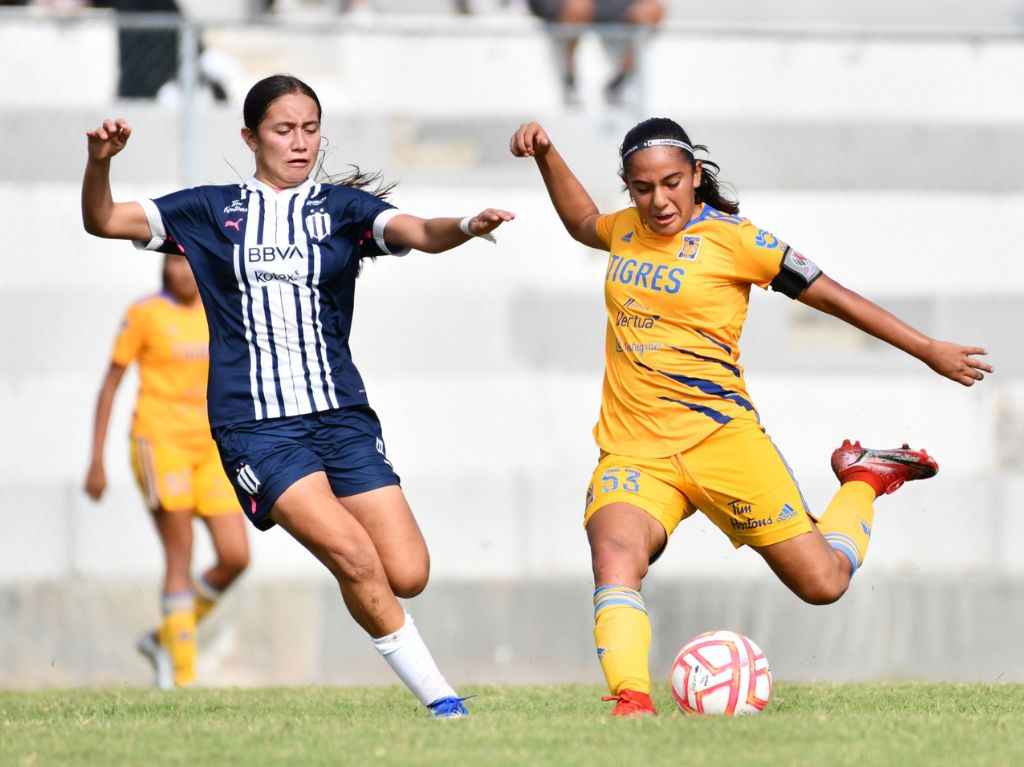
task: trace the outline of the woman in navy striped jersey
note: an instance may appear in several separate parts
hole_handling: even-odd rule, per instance
[[[124,120],[108,120],[88,134],[88,159],[81,192],[85,229],[96,236],[132,240],[145,249],[184,253],[195,273],[211,331],[208,412],[222,461],[249,518],[259,530],[279,525],[315,555],[337,578],[347,608],[405,684],[435,716],[464,716],[465,706],[439,672],[413,622],[396,597],[413,597],[425,588],[430,566],[426,545],[386,454],[381,429],[349,350],[355,281],[362,257],[405,254],[411,249],[435,253],[455,248],[472,237],[485,237],[514,214],[490,208],[467,218],[421,218],[404,213],[355,184],[318,183],[312,176],[320,147],[321,106],[311,87],[294,77],[277,74],[254,85],[244,100],[242,138],[255,157],[255,175],[242,184],[198,187],[139,202],[114,203],[109,184],[110,159],[126,146],[132,130]]]

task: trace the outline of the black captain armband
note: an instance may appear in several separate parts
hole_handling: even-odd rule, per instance
[[[769,285],[774,291],[782,293],[791,298],[795,299],[818,278],[822,275],[821,269],[811,261],[787,245],[784,250],[779,272]]]

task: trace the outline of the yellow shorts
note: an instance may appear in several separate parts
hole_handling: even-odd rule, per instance
[[[242,512],[232,487],[223,469],[215,443],[210,439],[208,448],[192,449],[165,443],[153,443],[141,437],[131,439],[131,461],[136,480],[148,507],[153,510],[178,511],[191,510],[203,517]]]
[[[639,507],[659,521],[669,536],[681,521],[699,509],[730,538],[735,546],[764,546],[790,539],[811,530],[813,522],[799,488],[781,454],[760,426],[752,422],[732,421],[690,449],[667,458],[636,458],[603,453],[588,488],[584,526],[597,510],[609,504],[623,502]]]

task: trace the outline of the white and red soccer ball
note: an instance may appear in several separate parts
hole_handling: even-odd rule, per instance
[[[672,665],[670,679],[672,695],[683,714],[747,715],[760,713],[768,703],[771,695],[772,679],[767,658],[761,649],[747,637],[733,631],[717,630],[698,635],[683,646]]]

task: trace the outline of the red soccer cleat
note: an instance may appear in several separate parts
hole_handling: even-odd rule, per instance
[[[618,701],[611,712],[611,716],[616,717],[645,716],[656,716],[657,712],[649,695],[641,692],[626,689],[621,691],[618,695],[606,696],[602,697],[602,701]]]
[[[938,471],[937,462],[923,450],[911,450],[905,442],[901,448],[884,450],[863,448],[858,441],[851,444],[849,440],[844,440],[841,446],[834,451],[831,458],[831,466],[841,483],[859,479],[872,485],[879,494],[891,494],[905,482],[933,477]]]

